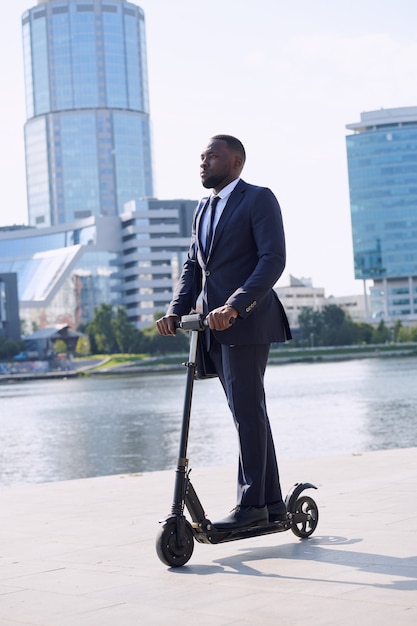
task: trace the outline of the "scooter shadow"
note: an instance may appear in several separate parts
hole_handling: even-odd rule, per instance
[[[361,539],[348,539],[343,537],[329,536],[317,536],[297,543],[282,544],[277,546],[259,547],[255,547],[248,549],[238,547],[238,542],[231,542],[237,547],[235,555],[214,560],[213,563],[218,563],[218,565],[201,565],[188,563],[181,568],[172,568],[171,571],[176,573],[183,574],[190,573],[202,575],[210,575],[221,572],[226,573],[235,573],[282,578],[278,575],[266,574],[246,564],[251,561],[261,561],[272,559],[312,560],[311,555],[311,545],[329,545],[342,544],[347,545],[360,542]],[[209,549],[205,545],[203,549]]]
[[[386,584],[376,582],[369,585],[375,588],[383,588],[401,590],[417,590],[417,556],[403,558],[334,548],[338,546],[349,546],[360,543],[362,539],[348,539],[344,537],[332,536],[316,536],[296,543],[283,544],[276,546],[252,547],[248,549],[240,548],[234,555],[215,559],[212,564],[199,565],[188,564],[182,568],[170,570],[180,574],[195,574],[199,575],[228,574],[263,577],[271,579],[286,579],[333,583],[343,582],[334,578],[328,579],[311,577],[304,575],[300,577],[285,575],[283,568],[280,573],[262,571],[262,562],[271,559],[285,559],[326,563],[349,568],[356,571],[361,571],[390,576],[390,582]],[[348,584],[356,586],[363,586],[364,582],[352,581]],[[392,580],[397,577],[403,580]]]

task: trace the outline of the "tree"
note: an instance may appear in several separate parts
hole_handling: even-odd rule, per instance
[[[320,311],[315,311],[310,307],[304,307],[300,313],[298,319],[302,340],[311,344],[318,344],[322,328],[322,319]]]
[[[125,308],[118,306],[114,319],[112,319],[111,323],[113,330],[114,336],[119,352],[126,353],[132,353],[132,349],[134,341],[135,329],[132,323],[128,319]]]
[[[386,326],[384,320],[381,320],[378,325],[376,329],[374,329],[372,339],[372,343],[377,344],[381,344],[390,342],[391,334],[390,329]]]
[[[401,320],[397,320],[394,326],[393,333],[393,339],[395,343],[399,342],[399,337],[401,336],[401,332],[403,328],[403,326]]]
[[[91,352],[90,344],[88,336],[81,336],[77,341],[75,350],[75,354],[81,356],[86,356],[92,353]]]
[[[132,338],[131,353],[136,354],[151,353],[151,343],[148,337],[144,335],[143,331],[136,329]]]
[[[21,340],[16,340],[8,339],[0,333],[0,359],[8,359],[25,350],[25,343]]]
[[[321,339],[322,344],[328,346],[333,346],[350,345],[356,341],[358,334],[356,330],[355,325],[342,308],[336,305],[328,305],[323,308],[322,313],[322,320],[323,324],[322,328]]]
[[[93,320],[88,324],[87,328],[92,351],[102,353],[113,353],[117,351],[117,343],[112,322],[114,315],[112,305],[104,303],[94,310],[95,311]]]
[[[103,304],[98,308],[96,308],[93,320],[86,327],[91,354],[104,353],[109,354],[119,352],[133,354],[146,353],[157,354],[178,352],[182,353],[188,350],[189,343],[187,333],[179,332],[176,337],[168,338],[160,336],[154,323],[142,330],[134,328],[133,324],[129,321],[125,309],[119,306],[116,310],[109,304]]]
[[[179,331],[175,336],[165,337],[160,335],[157,330],[155,323],[149,326],[144,328],[142,332],[145,340],[148,342],[148,351],[153,354],[178,353],[182,353],[188,351],[189,345],[189,337],[187,332]]]
[[[67,344],[61,339],[59,339],[54,341],[54,352],[57,354],[63,354],[63,353],[67,354],[67,349],[68,351]]]
[[[356,339],[356,343],[361,344],[368,344],[372,343],[372,338],[374,330],[373,326],[368,323],[361,322],[355,324],[357,334]]]
[[[353,322],[348,314],[340,307],[336,305],[327,305],[320,311],[315,311],[309,307],[303,309],[300,314],[298,319],[302,338],[312,346],[336,346],[369,343],[373,342],[373,337],[375,330],[372,325],[364,323],[357,323]]]

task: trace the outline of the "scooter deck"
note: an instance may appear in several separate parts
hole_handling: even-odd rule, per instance
[[[219,530],[212,526],[210,530],[201,529],[198,524],[192,524],[193,534],[196,541],[200,543],[211,544],[215,544],[259,536],[290,530],[292,523],[288,518],[286,521],[281,521],[232,530]]]

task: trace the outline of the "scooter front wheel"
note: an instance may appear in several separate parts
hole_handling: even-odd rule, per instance
[[[164,564],[173,567],[180,567],[187,563],[191,557],[193,552],[194,546],[193,532],[191,527],[187,521],[184,525],[184,534],[181,536],[178,535],[178,526],[176,518],[172,518],[164,523],[156,539],[156,551],[159,558]]]
[[[310,496],[302,496],[297,499],[295,504],[294,520],[291,527],[292,532],[297,536],[301,538],[308,538],[314,531],[318,524],[319,514],[316,502]]]

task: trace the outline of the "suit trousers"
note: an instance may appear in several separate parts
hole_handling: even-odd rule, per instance
[[[269,344],[260,344],[239,346],[235,345],[231,346],[218,343],[211,332],[209,352],[225,392],[237,431],[239,447],[239,454],[237,500],[237,505],[258,507],[281,501],[282,497],[275,449],[266,407],[264,384],[264,377],[270,346]]]

